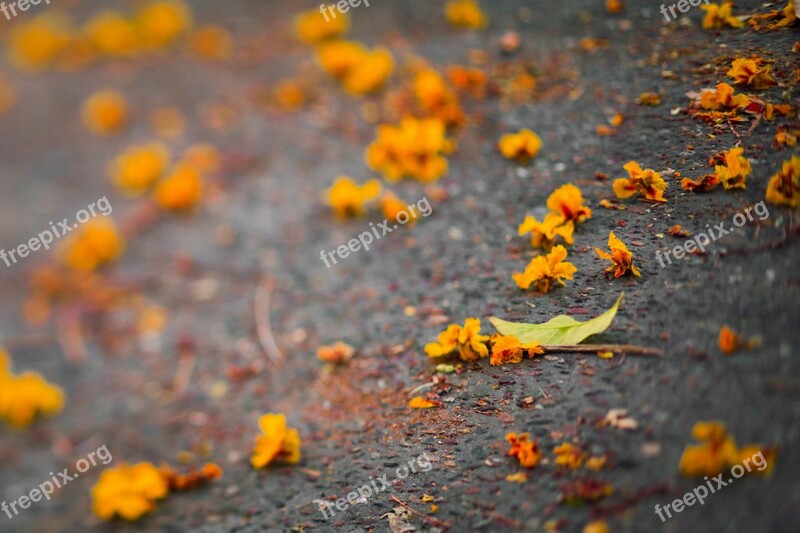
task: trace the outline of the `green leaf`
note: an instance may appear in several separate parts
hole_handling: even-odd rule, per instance
[[[622,293],[612,307],[599,316],[585,322],[580,322],[566,315],[560,315],[543,324],[517,323],[505,321],[496,317],[490,317],[489,320],[496,329],[503,335],[515,336],[523,343],[535,342],[545,345],[574,345],[579,344],[590,336],[604,332],[610,325],[616,314],[624,293]]]

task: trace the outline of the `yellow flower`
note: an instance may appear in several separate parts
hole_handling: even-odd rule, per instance
[[[340,40],[333,40],[335,41],[326,42],[319,46],[316,51],[315,58],[321,69],[335,78],[339,79],[343,79],[359,64],[363,62],[367,52],[366,48],[360,43],[354,41]]]
[[[783,205],[794,208],[800,207],[800,156],[792,156],[791,159],[783,162],[781,170],[770,178],[766,193],[766,199],[772,203],[779,205]]]
[[[520,236],[530,233],[532,234],[531,243],[535,248],[541,248],[545,250],[550,250],[559,236],[565,244],[570,245],[574,242],[573,236],[574,228],[574,224],[572,220],[566,220],[561,214],[553,213],[548,213],[545,217],[543,222],[539,222],[535,217],[527,216],[519,226],[518,231]]]
[[[561,245],[556,245],[547,256],[538,256],[533,258],[522,273],[515,273],[512,277],[519,287],[526,290],[533,284],[538,292],[547,293],[556,284],[565,285],[564,279],[571,280],[577,269],[572,263],[564,261],[567,256],[567,250]]]
[[[212,60],[219,60],[228,58],[231,54],[233,47],[233,40],[230,33],[225,29],[221,27],[213,25],[205,25],[196,29],[190,33],[187,43],[188,48],[191,53],[201,58]]]
[[[581,451],[570,443],[564,443],[554,448],[554,452],[556,455],[555,464],[572,469],[577,469],[582,465],[587,455]]]
[[[339,218],[345,218],[362,216],[365,212],[365,204],[378,197],[381,190],[381,186],[379,180],[371,179],[360,186],[350,178],[344,175],[337,177],[332,186],[325,192],[325,201],[333,210],[335,215]]]
[[[378,47],[367,53],[347,73],[343,81],[343,86],[346,91],[353,95],[362,95],[372,93],[381,89],[394,70],[395,65],[393,56],[387,49]]]
[[[173,211],[184,211],[195,207],[202,200],[204,188],[203,179],[200,172],[190,164],[180,162],[170,174],[159,183],[154,192],[155,201],[162,209]]]
[[[124,241],[116,225],[110,217],[92,219],[73,230],[62,243],[59,249],[63,263],[73,270],[84,272],[92,271],[103,265],[119,258],[123,253],[125,246]]]
[[[777,84],[770,74],[771,67],[767,66],[759,67],[760,57],[757,61],[752,59],[738,58],[733,61],[730,69],[727,73],[727,76],[733,79],[736,85],[742,84],[751,86],[756,90],[766,89]]]
[[[517,337],[509,335],[505,336],[496,334],[491,337],[492,348],[490,360],[490,365],[495,366],[506,364],[518,364],[526,353],[532,359],[535,355],[545,353],[538,342],[525,343],[521,343]]]
[[[744,22],[739,18],[732,16],[732,2],[725,2],[721,4],[709,4],[700,6],[706,13],[702,22],[703,29],[720,29],[726,26],[736,28],[740,28],[744,26]]]
[[[580,189],[572,184],[565,184],[554,191],[547,199],[547,207],[553,213],[561,215],[565,220],[572,221],[579,223],[591,218],[592,214],[591,209],[583,205],[584,201]]]
[[[328,346],[320,346],[317,351],[317,356],[319,360],[328,363],[339,364],[348,363],[354,354],[355,350],[351,345],[338,340],[335,344]]]
[[[604,520],[598,520],[587,523],[584,527],[582,533],[610,533],[610,529]]]
[[[476,361],[489,355],[488,349],[485,343],[489,340],[489,336],[480,334],[480,318],[467,318],[463,327],[456,324],[449,325],[446,330],[440,333],[437,342],[427,344],[424,349],[429,357],[439,357],[447,355],[457,350],[461,359],[465,361]]]
[[[542,142],[540,138],[536,133],[529,129],[523,129],[518,132],[513,134],[506,134],[501,137],[498,144],[500,150],[503,156],[509,159],[514,159],[522,162],[526,162],[537,156],[542,146]]]
[[[451,0],[445,6],[445,14],[447,19],[453,26],[457,27],[473,29],[481,29],[487,27],[488,19],[475,0]]]
[[[747,107],[750,101],[747,95],[741,94],[734,94],[734,89],[731,85],[724,83],[718,83],[715,89],[702,89],[700,97],[700,104],[703,109],[714,110],[734,109]]]
[[[415,75],[413,87],[415,96],[423,111],[436,117],[449,126],[459,125],[463,122],[464,116],[457,97],[454,92],[450,89],[441,75],[431,68],[424,68]]]
[[[409,401],[408,407],[412,409],[426,409],[436,407],[440,404],[435,403],[420,396],[416,396]]]
[[[133,146],[115,158],[110,169],[113,183],[119,187],[123,193],[132,196],[141,194],[151,187],[166,170],[170,160],[170,155],[165,145],[159,142],[150,142],[150,143],[138,146]]]
[[[629,178],[619,178],[614,180],[613,185],[613,190],[617,197],[623,199],[628,198],[638,193],[644,194],[647,199],[662,202],[668,201],[662,197],[668,186],[659,173],[651,169],[642,170],[640,166],[635,161],[631,161],[623,167],[629,173]]]
[[[187,4],[179,0],[160,0],[147,3],[137,11],[135,20],[142,43],[146,48],[155,49],[168,46],[192,26],[192,13]]]
[[[281,107],[288,110],[296,110],[302,108],[307,99],[305,92],[301,84],[294,80],[285,79],[277,82],[273,90],[274,98]]]
[[[24,372],[18,375],[12,373],[11,360],[7,352],[0,347],[0,418],[13,427],[20,428],[30,425],[38,415],[50,416],[59,412],[63,409],[65,400],[62,389],[46,381],[40,374],[33,372]]]
[[[729,435],[724,425],[720,422],[697,422],[693,428],[692,435],[695,440],[702,442],[702,444],[686,447],[680,460],[680,471],[685,477],[714,476],[730,465],[738,463],[738,450],[733,438]]]
[[[632,264],[632,254],[624,243],[616,237],[613,231],[610,231],[608,239],[608,245],[611,253],[610,254],[598,248],[595,249],[598,256],[602,259],[606,259],[611,261],[612,265],[607,268],[605,272],[613,272],[615,278],[620,277],[630,271],[634,276],[639,277],[641,272]]]
[[[284,414],[268,413],[259,418],[259,427],[263,434],[257,437],[251,460],[252,467],[259,469],[263,468],[274,461],[279,460],[291,464],[299,463],[301,456],[300,450],[301,442],[297,429],[288,428]]]
[[[161,471],[149,462],[142,462],[134,465],[123,463],[116,467],[108,468],[101,473],[97,482],[91,490],[93,510],[98,517],[104,520],[110,520],[117,516],[125,520],[134,521],[155,509],[156,502],[166,497],[169,491],[167,480]]]
[[[117,133],[127,124],[129,113],[127,101],[120,92],[112,90],[102,90],[91,95],[84,103],[82,109],[82,119],[87,128],[92,132],[99,135],[107,135]]]
[[[725,165],[715,165],[715,172],[719,180],[723,185],[725,189],[746,189],[746,178],[751,172],[751,167],[749,161],[743,155],[743,147],[737,147],[723,153]]]
[[[101,53],[114,56],[130,56],[136,54],[140,49],[140,44],[136,26],[133,22],[117,11],[103,11],[89,20],[83,31],[90,44]]]
[[[403,224],[411,223],[412,224],[419,218],[419,214],[415,211],[411,212],[409,205],[390,193],[385,194],[381,200],[381,208],[386,219],[392,222],[400,222]],[[405,212],[405,222],[399,221],[398,217]]]
[[[32,71],[40,70],[51,66],[69,43],[71,38],[68,19],[59,15],[47,14],[33,18],[28,21],[22,20],[16,21],[8,36],[7,55],[10,62],[20,69]]]
[[[437,181],[447,170],[449,164],[443,155],[452,151],[452,144],[446,137],[445,124],[440,120],[435,118],[418,120],[413,118],[404,118],[398,126],[382,125],[377,128],[377,138],[368,146],[365,156],[367,165],[373,170],[380,172],[390,181],[395,181],[405,177],[412,177],[426,183]]]
[[[321,11],[312,9],[301,13],[295,17],[294,23],[296,36],[302,41],[308,44],[318,44],[324,41],[335,38],[346,32],[349,27],[349,16],[338,11],[334,11],[334,16],[329,15],[327,20]]]
[[[538,441],[535,437],[533,441],[529,440],[529,433],[523,433],[519,434],[512,432],[506,434],[505,439],[511,446],[507,455],[515,457],[519,460],[521,466],[528,468],[534,468],[541,458],[542,454]]]

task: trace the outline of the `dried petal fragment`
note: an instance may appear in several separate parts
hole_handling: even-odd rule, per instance
[[[416,396],[409,401],[408,407],[412,409],[425,409],[437,407],[439,405],[435,402],[426,399],[420,396]]]
[[[317,351],[317,356],[319,360],[327,363],[338,364],[343,364],[349,362],[352,358],[356,350],[350,345],[341,341],[337,341],[335,344],[331,345],[320,346]]]

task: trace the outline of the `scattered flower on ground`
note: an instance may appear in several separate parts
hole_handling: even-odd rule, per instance
[[[573,264],[564,260],[567,256],[567,250],[561,245],[556,245],[547,256],[541,255],[533,258],[522,273],[515,273],[512,277],[519,287],[526,290],[533,285],[538,292],[546,293],[557,284],[564,286],[564,280],[571,280],[577,269]]]
[[[629,178],[619,178],[614,180],[613,185],[613,190],[617,197],[623,199],[628,198],[636,194],[643,194],[647,199],[660,202],[667,202],[662,195],[668,186],[659,173],[651,169],[642,170],[638,163],[631,161],[622,167],[629,173]]]
[[[511,432],[505,435],[506,440],[510,445],[508,455],[515,457],[519,460],[520,465],[526,468],[531,468],[535,467],[541,458],[542,454],[537,438],[530,442],[528,433],[523,433],[519,434]]]
[[[480,334],[480,318],[467,318],[463,327],[456,324],[452,324],[439,334],[437,342],[426,344],[425,350],[429,357],[442,357],[458,350],[460,358],[465,361],[474,361],[489,356],[489,350],[485,343],[489,340],[489,336]]]
[[[791,159],[783,162],[781,170],[771,177],[768,183],[766,194],[766,199],[772,203],[789,207],[796,208],[800,207],[800,156],[792,156]]]
[[[338,341],[332,345],[326,345],[320,346],[317,350],[317,356],[319,360],[327,363],[342,364],[349,362],[352,358],[356,350],[350,345],[341,341]]]
[[[125,250],[124,240],[113,220],[108,217],[92,219],[73,230],[59,246],[60,255],[64,264],[73,270],[85,272],[92,271],[119,258]]]
[[[359,185],[350,178],[342,175],[336,178],[333,184],[325,193],[325,203],[331,207],[337,217],[342,219],[362,216],[366,210],[366,204],[377,198],[381,191],[381,185],[378,180],[372,179],[366,181],[363,185]]]
[[[740,19],[732,15],[733,2],[724,2],[720,4],[712,3],[713,4],[700,5],[701,9],[706,12],[702,22],[703,29],[720,29],[725,27],[740,28],[744,26],[744,22]]]
[[[156,141],[131,147],[116,157],[112,163],[110,169],[111,178],[114,184],[125,194],[132,196],[140,195],[148,190],[166,171],[170,161],[169,151],[163,143]]]
[[[168,481],[160,470],[152,464],[147,462],[143,462],[133,465],[123,463],[117,466],[108,468],[101,473],[91,492],[94,512],[100,518],[104,520],[110,520],[116,516],[129,521],[133,521],[154,510],[156,506],[156,502],[166,497],[169,491]]]
[[[37,416],[50,416],[61,411],[65,403],[64,392],[58,387],[48,382],[39,374],[35,372],[24,372],[16,375],[12,371],[11,357],[4,349],[0,346],[0,420],[4,421],[13,427],[20,428],[26,427],[34,422]]]
[[[613,231],[610,231],[608,239],[609,253],[599,248],[595,248],[597,255],[602,259],[606,259],[611,261],[612,265],[606,268],[606,272],[613,272],[614,277],[617,278],[629,272],[639,278],[640,272],[632,263],[633,254],[628,249],[626,245],[615,235]]]
[[[500,151],[504,157],[525,163],[536,157],[541,149],[542,143],[541,139],[536,133],[529,129],[521,129],[518,133],[504,134],[500,139],[498,145]]]
[[[544,350],[540,347],[540,343],[533,342],[529,343],[521,343],[518,338],[510,335],[505,336],[496,334],[491,337],[491,348],[490,365],[495,366],[506,364],[516,364],[522,361],[524,355],[533,358],[535,355],[544,353]]]
[[[749,161],[743,155],[743,147],[736,147],[723,153],[724,165],[715,165],[715,173],[725,189],[746,189],[746,178],[751,172],[751,167]]]
[[[531,232],[531,243],[533,247],[549,250],[555,245],[557,239],[560,239],[566,245],[571,245],[574,241],[573,235],[574,231],[574,224],[572,220],[565,219],[563,215],[554,213],[548,213],[544,218],[544,222],[540,222],[534,217],[527,215],[518,228],[518,234],[521,236]]]
[[[472,29],[482,29],[486,27],[488,23],[488,18],[480,8],[476,0],[449,0],[445,6],[445,14],[449,23],[456,27]]]
[[[91,95],[84,103],[82,109],[82,118],[85,125],[91,132],[101,135],[110,135],[118,132],[126,126],[129,114],[127,99],[119,92],[112,90],[102,90]]]
[[[287,426],[286,417],[282,414],[269,413],[262,416],[259,420],[259,427],[263,434],[257,437],[250,463],[254,468],[261,469],[275,461],[280,461],[290,464],[297,464],[301,458],[300,446],[301,442],[298,431]]]
[[[555,190],[548,198],[546,204],[551,213],[560,214],[566,221],[572,221],[577,224],[591,218],[592,214],[591,209],[584,205],[584,201],[580,189],[574,185],[568,183]]]

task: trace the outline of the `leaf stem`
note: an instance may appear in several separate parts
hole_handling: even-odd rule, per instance
[[[632,355],[659,357],[663,356],[663,351],[659,349],[635,345],[615,344],[583,344],[581,345],[545,345],[540,347],[547,353],[593,353],[607,351]]]

